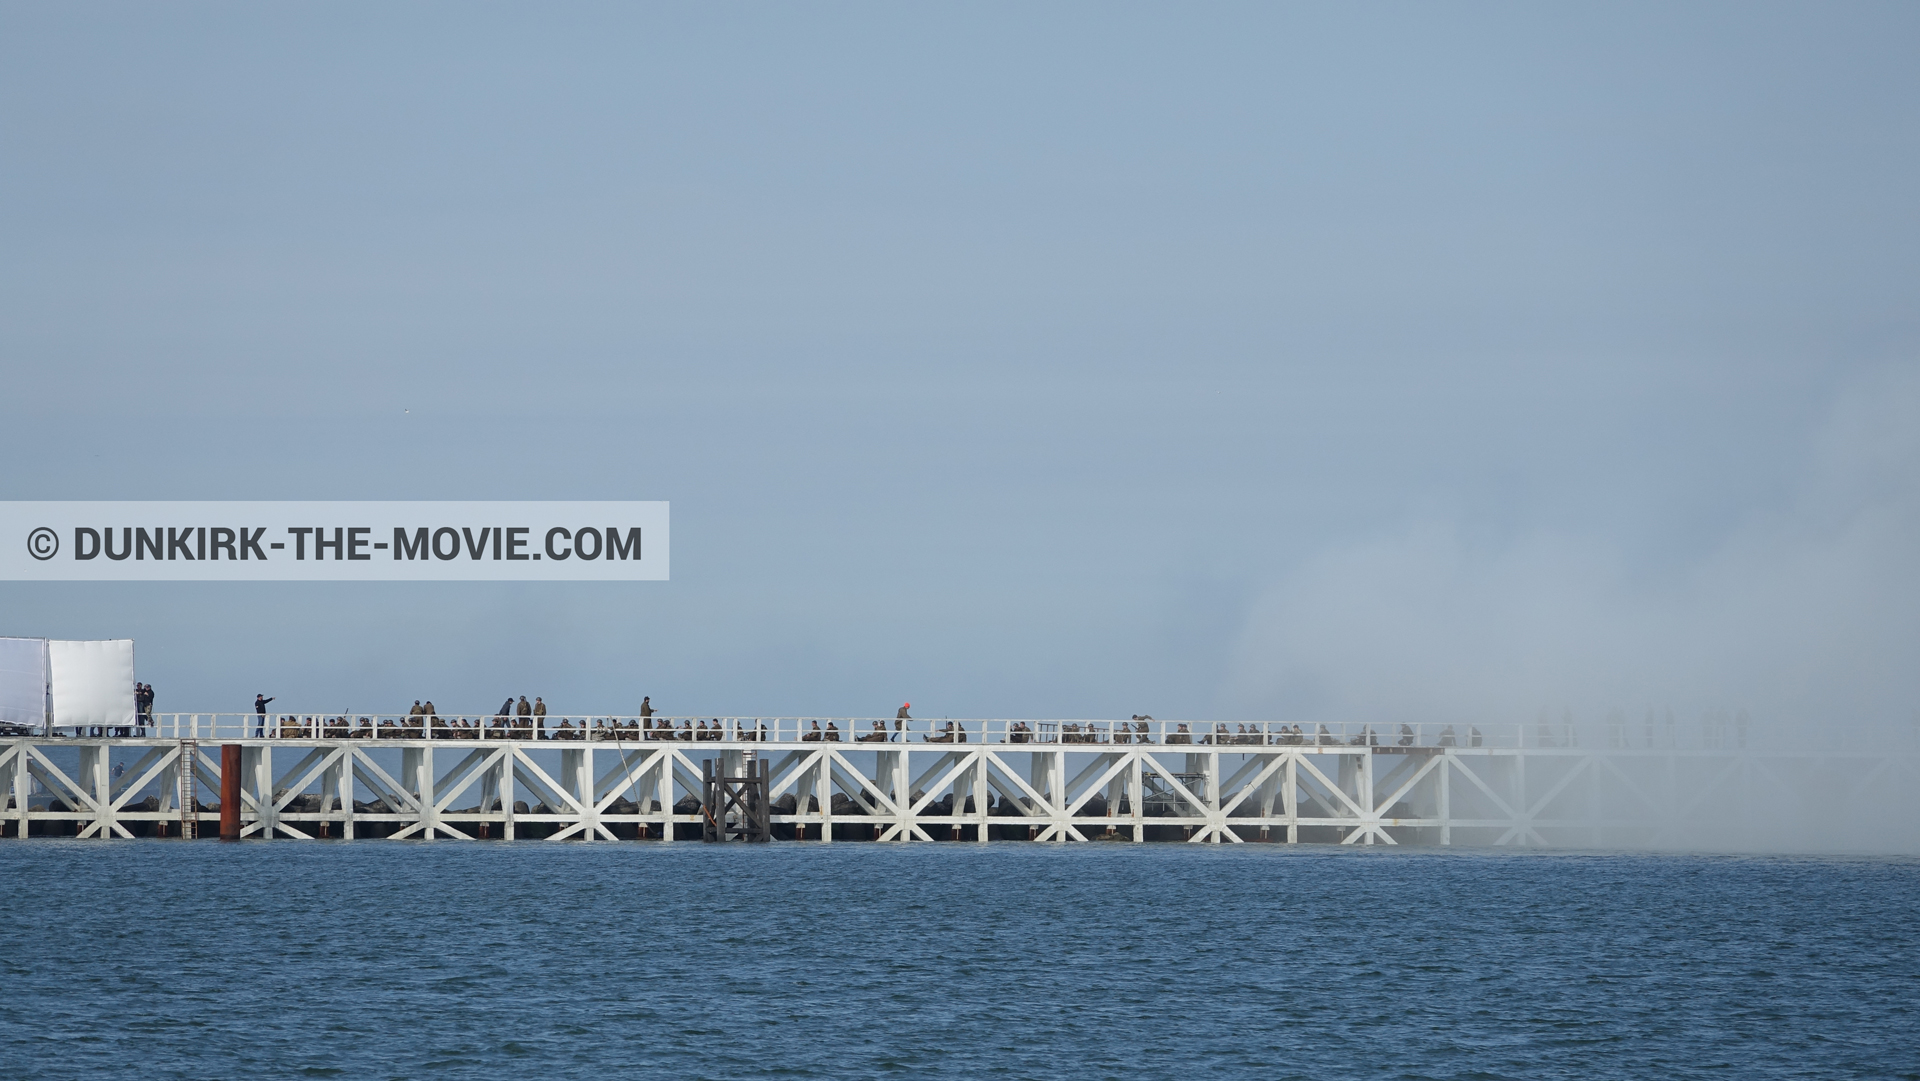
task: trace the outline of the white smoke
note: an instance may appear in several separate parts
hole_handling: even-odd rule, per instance
[[[1651,578],[1632,569],[1616,538],[1535,531],[1492,550],[1469,542],[1466,522],[1430,517],[1322,552],[1279,580],[1254,607],[1241,638],[1226,698],[1243,714],[1305,720],[1533,722],[1542,709],[1590,722],[1619,709],[1634,718],[1650,707],[1694,719],[1711,710],[1746,709],[1758,724],[1912,726],[1920,700],[1920,366],[1879,371],[1840,393],[1796,474],[1782,479],[1782,499],[1739,525],[1681,571]]]

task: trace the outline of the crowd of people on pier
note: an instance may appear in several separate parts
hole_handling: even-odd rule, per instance
[[[562,718],[550,726],[547,705],[541,696],[508,696],[492,716],[442,718],[432,700],[416,700],[404,716],[269,716],[267,706],[276,699],[259,693],[254,704],[257,737],[349,739],[487,739],[585,741],[761,742],[794,735],[771,732],[765,720],[671,719],[657,717],[650,696],[643,697],[637,718]],[[1358,733],[1332,733],[1324,723],[1311,733],[1298,724],[1227,723],[1195,724],[1179,722],[1155,735],[1151,715],[1135,714],[1128,721],[1042,724],[1039,731],[1027,721],[1008,722],[1003,741],[1014,744],[1045,743],[1112,745],[1282,746],[1414,746],[1419,740],[1411,725],[1385,726],[1362,725]],[[923,731],[909,729],[911,703],[902,703],[891,724],[875,719],[869,732],[843,732],[834,720],[809,720],[797,736],[801,742],[924,743],[984,742],[989,733],[969,730],[964,722],[942,720]],[[1482,733],[1470,725],[1463,736],[1448,724],[1438,734],[1437,747],[1482,746]],[[142,682],[135,687],[138,733],[153,725],[154,691]],[[97,735],[129,735],[135,733],[122,729],[89,733]]]
[[[548,725],[548,708],[542,697],[508,696],[492,716],[442,718],[432,700],[416,700],[404,717],[268,715],[267,706],[275,699],[260,693],[255,700],[254,736],[289,739],[404,739],[602,741],[757,742],[794,736],[770,731],[765,720],[682,719],[674,721],[656,716],[650,697],[643,697],[638,718],[560,718],[557,724]],[[1210,727],[1181,722],[1155,736],[1150,715],[1138,714],[1123,722],[1067,722],[1038,731],[1027,721],[1008,722],[1003,739],[1010,744],[1049,743],[1088,745],[1303,746],[1413,746],[1419,741],[1412,726],[1361,726],[1359,733],[1332,733],[1324,723],[1311,733],[1298,724],[1214,723]],[[843,732],[834,720],[809,720],[797,737],[801,742],[924,743],[986,742],[988,733],[969,731],[965,723],[946,719],[923,731],[909,731],[911,703],[903,703],[891,724],[876,719],[867,733]],[[89,736],[141,736],[154,725],[152,686],[140,682],[135,687],[136,727],[91,728]],[[1447,724],[1434,742],[1438,747],[1483,746],[1480,729],[1467,725],[1464,736]]]
[[[264,707],[274,699],[261,695],[255,699],[259,720],[255,735],[285,738],[371,739],[388,738],[722,742],[760,742],[780,738],[763,720],[669,719],[656,716],[648,696],[636,718],[561,718],[550,726],[544,698],[508,697],[492,717],[441,717],[432,700],[416,700],[405,717],[332,716],[322,717],[285,715],[270,719]],[[1311,733],[1298,724],[1214,723],[1210,727],[1182,722],[1155,737],[1151,715],[1134,715],[1128,722],[1068,722],[1039,732],[1027,721],[1012,721],[1005,728],[1004,741],[1011,744],[1044,743],[1111,745],[1276,746],[1414,746],[1418,737],[1411,725],[1385,726],[1362,725],[1358,733],[1332,733],[1324,723]],[[987,733],[969,731],[965,723],[946,719],[923,731],[908,731],[910,704],[903,704],[893,721],[873,720],[870,732],[845,733],[834,720],[809,720],[797,737],[801,742],[924,743],[984,742]],[[1463,737],[1449,724],[1438,734],[1437,746],[1482,746],[1482,733],[1470,725]]]

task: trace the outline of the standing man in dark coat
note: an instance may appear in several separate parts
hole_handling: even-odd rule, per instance
[[[896,713],[894,742],[901,739],[900,734],[903,730],[905,720],[911,719],[909,713],[910,703],[904,703]]]
[[[264,737],[265,727],[266,706],[275,699],[267,697],[261,694],[256,694],[255,710],[257,717],[256,737]]]

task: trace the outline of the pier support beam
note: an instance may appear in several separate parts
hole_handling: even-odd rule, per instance
[[[1905,744],[1852,748],[1810,743],[1742,747],[1734,736],[1700,748],[1618,747],[1604,740],[1534,746],[1487,746],[1334,739],[1280,743],[1202,732],[1199,745],[1073,742],[950,744],[941,738],[867,746],[799,740],[710,745],[716,771],[739,776],[749,761],[768,760],[775,795],[794,794],[803,810],[778,815],[782,832],[802,827],[808,840],[848,839],[931,840],[1025,836],[1051,841],[1181,839],[1210,843],[1263,839],[1381,845],[1658,845],[1685,843],[1692,823],[1723,831],[1780,811],[1780,801],[1794,799],[1798,771],[1815,780],[1853,770],[1859,795],[1840,808],[1795,805],[1795,815],[1914,815],[1915,750]],[[26,737],[0,740],[0,823],[7,831],[89,837],[168,833],[195,813],[180,805],[197,784],[228,837],[386,836],[454,840],[515,834],[514,796],[538,805],[536,834],[569,839],[667,833],[676,797],[700,790],[682,745],[660,741],[587,740],[556,744],[409,739],[349,741],[308,736],[239,739],[194,761],[192,744],[149,737]],[[356,814],[355,793],[370,801]]]

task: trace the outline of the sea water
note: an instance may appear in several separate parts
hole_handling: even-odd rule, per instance
[[[1177,845],[537,843],[0,841],[0,1078],[858,1078],[862,1077],[1157,1078],[1886,1078],[1920,1075],[1920,860],[1843,859]]]

